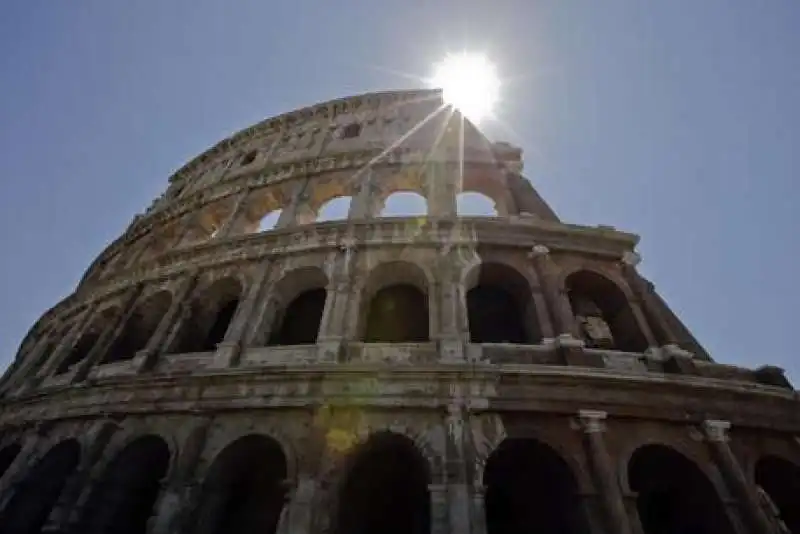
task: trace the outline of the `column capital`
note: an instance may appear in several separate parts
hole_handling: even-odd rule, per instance
[[[586,434],[597,433],[601,433],[605,431],[605,421],[607,417],[607,412],[596,410],[579,410],[578,415],[578,419],[583,430]]]
[[[708,441],[712,442],[723,443],[728,441],[728,431],[732,425],[729,421],[719,420],[705,420],[703,423],[703,427],[704,433]]]
[[[632,267],[636,267],[642,260],[641,255],[636,252],[632,250],[624,252],[621,259],[622,263]]]
[[[538,244],[533,246],[528,254],[528,258],[534,259],[547,256],[550,252],[550,249],[546,246],[542,244]]]

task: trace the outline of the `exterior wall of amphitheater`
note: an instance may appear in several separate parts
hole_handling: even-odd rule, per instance
[[[246,436],[263,435],[278,444],[283,460],[281,504],[274,528],[281,533],[343,532],[336,520],[347,503],[343,489],[355,458],[375,435],[390,433],[411,444],[425,467],[430,532],[502,532],[486,521],[487,466],[506,443],[536,441],[555,453],[574,478],[574,495],[587,523],[566,532],[649,534],[637,504],[642,490],[631,479],[633,457],[645,447],[663,446],[688,461],[712,490],[730,532],[767,534],[797,527],[782,496],[761,492],[759,461],[774,457],[800,472],[798,396],[779,369],[768,366],[753,370],[714,362],[636,269],[636,236],[609,228],[563,224],[523,177],[520,151],[506,144],[490,143],[476,129],[442,106],[436,92],[376,93],[333,101],[267,120],[222,141],[171,176],[168,190],[95,260],[74,293],[46,313],[30,331],[0,385],[0,515],[23,501],[51,532],[106,532],[100,527],[87,527],[85,516],[101,508],[94,494],[120,454],[144,436],[158,436],[168,456],[144,533],[212,532],[196,522],[206,512],[206,483],[227,446]],[[479,342],[470,326],[470,291],[481,285],[501,285],[517,298],[522,342]],[[427,325],[427,339],[383,342],[370,338],[372,307],[382,290],[399,285],[415,288],[424,303],[405,319]],[[22,497],[35,469],[54,447],[72,439],[78,446],[77,460],[44,513]],[[280,343],[292,302],[310,290],[324,290],[314,343]],[[613,333],[614,345],[594,347],[583,331],[571,298],[578,291],[597,301]],[[381,217],[388,196],[411,191],[426,199],[427,213],[414,217]],[[495,217],[461,217],[457,196],[466,191],[491,198]],[[214,330],[221,309],[232,302],[231,314],[213,348],[184,343]],[[318,221],[327,201],[350,196],[347,218]],[[276,226],[265,231],[261,222],[270,216]]]

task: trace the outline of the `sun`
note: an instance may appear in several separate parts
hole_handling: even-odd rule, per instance
[[[454,107],[470,120],[476,123],[492,115],[499,96],[500,82],[494,65],[482,54],[463,52],[459,54],[449,54],[440,62],[434,66],[434,74],[430,81],[433,86],[442,89],[444,102]]]

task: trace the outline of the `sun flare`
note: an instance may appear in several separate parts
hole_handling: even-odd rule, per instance
[[[492,115],[499,96],[500,82],[495,67],[485,55],[463,52],[459,54],[449,54],[440,62],[434,66],[434,74],[431,80],[431,85],[442,89],[444,102],[461,111],[465,117],[476,123]]]

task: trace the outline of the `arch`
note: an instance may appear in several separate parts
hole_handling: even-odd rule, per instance
[[[567,534],[589,534],[588,522],[574,475],[563,458],[549,446],[537,440],[512,438],[503,440],[487,460],[483,476],[483,483],[485,487],[485,509],[487,534],[506,534],[528,532],[557,532]]]
[[[424,342],[430,340],[430,315],[428,301],[429,278],[419,266],[409,262],[393,261],[381,264],[370,271],[362,296],[362,303],[360,312],[359,331],[365,342]]]
[[[228,219],[232,216],[235,208],[236,200],[236,196],[228,196],[228,197],[215,201],[204,206],[190,217],[186,234],[182,240],[182,244],[190,244],[194,242],[215,237]]]
[[[56,375],[65,373],[82,361],[88,356],[90,352],[98,342],[103,333],[113,328],[114,324],[113,322],[120,312],[115,306],[102,311],[96,319],[82,332],[80,337],[73,346],[69,352],[59,364],[55,372]]]
[[[767,514],[774,516],[778,515],[792,534],[800,534],[800,466],[783,458],[772,455],[766,455],[759,459],[755,467],[755,483],[762,488],[774,505],[774,509],[768,509]]]
[[[171,306],[172,300],[172,293],[163,289],[141,301],[126,320],[123,328],[105,354],[102,363],[107,363],[132,359],[138,351],[144,349],[147,343],[154,333],[160,322]]]
[[[321,222],[347,219],[352,200],[352,196],[339,196],[328,200],[318,209],[317,221]]]
[[[225,447],[214,460],[202,485],[196,522],[204,534],[274,534],[283,508],[286,492],[287,462],[286,457],[279,443],[271,437],[255,434],[250,434],[240,438]]]
[[[372,435],[345,459],[345,475],[338,489],[337,502],[333,524],[333,534],[367,534],[373,532],[382,532],[388,534],[426,534],[430,532],[430,499],[428,487],[431,481],[427,461],[408,437],[384,430]]]
[[[646,336],[641,330],[625,293],[613,282],[604,276],[593,271],[582,270],[571,273],[566,279],[564,283],[581,336],[589,348],[599,348],[633,352],[644,352],[649,346]]]
[[[22,482],[8,503],[0,518],[0,534],[38,534],[46,522],[63,489],[68,477],[73,473],[79,462],[81,451],[79,443],[72,438],[61,442],[54,446],[33,467]]]
[[[167,473],[170,463],[170,448],[160,436],[150,434],[135,439],[119,452],[107,467],[92,491],[83,509],[77,531],[87,534],[99,534],[109,532],[117,534],[144,534],[161,486],[161,482]]]
[[[277,209],[273,210],[266,214],[259,220],[257,232],[262,232],[269,231],[275,229],[277,225],[282,213],[282,208]]]
[[[237,310],[243,290],[241,283],[234,277],[227,277],[217,280],[192,301],[189,320],[185,321],[169,353],[178,353],[208,352],[216,350],[218,344],[222,342]]]
[[[649,444],[636,449],[628,462],[627,475],[631,490],[638,493],[636,504],[644,534],[656,534],[678,532],[685,532],[693,534],[722,534],[734,532],[722,502],[710,481],[696,464],[674,449],[660,444]]]
[[[381,217],[394,217],[425,216],[428,214],[428,207],[426,198],[418,193],[410,191],[397,191],[389,195],[383,200],[379,215]]]
[[[470,343],[503,343],[530,344],[538,342],[541,338],[531,287],[527,279],[513,267],[500,263],[488,262],[475,265],[467,275],[465,284]]]
[[[17,443],[11,443],[0,449],[0,481],[21,450],[21,446]]]
[[[498,216],[498,212],[495,201],[484,193],[472,191],[465,191],[457,195],[456,200],[457,214],[460,216],[477,216],[494,217]]]
[[[299,345],[316,343],[327,295],[328,278],[320,268],[307,266],[291,270],[276,283],[273,293],[275,300],[274,313],[270,319],[268,345]]]

